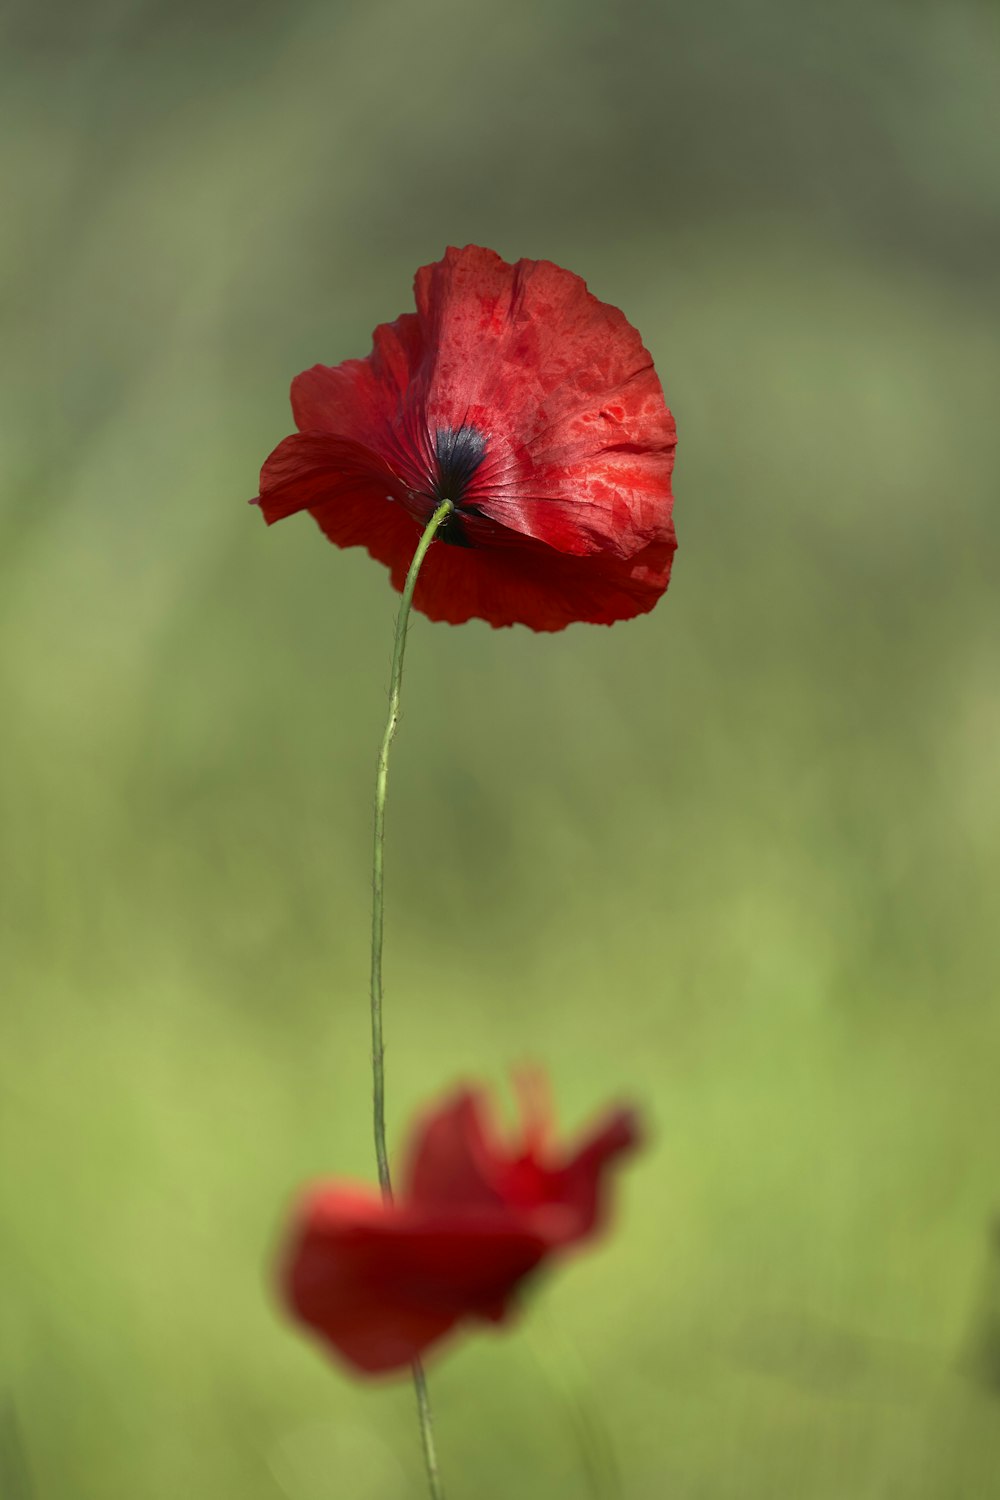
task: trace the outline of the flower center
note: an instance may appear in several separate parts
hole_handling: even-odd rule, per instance
[[[449,498],[457,508],[461,505],[465,491],[475,471],[481,463],[486,451],[486,436],[475,427],[464,426],[457,428],[438,428],[435,435],[435,449],[437,464],[437,474],[434,486],[434,495],[439,502]]]

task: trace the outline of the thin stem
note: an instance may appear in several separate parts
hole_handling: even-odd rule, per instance
[[[379,1180],[384,1199],[391,1202],[392,1186],[386,1141],[385,1120],[384,1052],[382,1021],[383,986],[382,963],[384,916],[384,834],[389,752],[398,724],[403,666],[408,625],[414,590],[421,565],[438,529],[453,509],[452,502],[445,500],[435,511],[420,538],[405,580],[396,623],[391,670],[388,716],[377,762],[374,814],[373,891],[371,956],[371,1036],[373,1077],[374,1137]]]
[[[418,573],[437,531],[454,508],[450,499],[440,503],[420,537],[405,581],[396,623],[391,671],[388,715],[377,763],[374,814],[373,889],[370,999],[375,1151],[383,1200],[392,1202],[392,1188],[385,1129],[385,1093],[382,1012],[383,997],[382,962],[384,915],[384,833],[389,751],[398,725],[402,674],[409,617]],[[413,1372],[424,1457],[432,1500],[444,1500],[437,1462],[426,1381],[420,1361],[414,1361]]]
[[[425,1373],[420,1360],[413,1361],[412,1371],[425,1465],[432,1500],[444,1500],[444,1493],[439,1470],[433,1428],[432,1416]]]

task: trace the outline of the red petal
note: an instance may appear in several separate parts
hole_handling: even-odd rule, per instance
[[[406,1366],[466,1317],[501,1318],[514,1286],[543,1260],[557,1234],[542,1234],[500,1214],[477,1216],[425,1215],[382,1204],[372,1194],[335,1185],[309,1194],[298,1212],[281,1280],[293,1313],[350,1365],[373,1374]]]
[[[378,456],[358,442],[316,434],[299,434],[284,439],[266,460],[261,471],[259,502],[268,524],[304,509],[311,509],[332,498],[359,492],[376,494],[382,506],[389,498],[385,492],[399,484],[392,472]]]
[[[341,547],[364,545],[375,558],[399,568],[404,579],[419,537],[419,529],[398,497],[407,493],[387,465],[360,442],[313,433],[297,433],[283,440],[266,461],[261,473],[259,505],[269,523],[307,508],[329,538]]]
[[[415,279],[415,295],[427,349],[433,352],[433,371],[428,382],[427,409],[430,426],[460,426],[480,411],[503,417],[505,428],[527,443],[623,391],[652,362],[637,332],[618,309],[596,299],[581,278],[547,261],[521,260],[510,266],[492,251],[469,245],[460,250],[450,246],[441,262],[421,268]]]
[[[498,627],[520,622],[536,630],[555,631],[578,619],[609,624],[650,610],[667,585],[674,543],[654,545],[626,561],[606,554],[580,558],[559,555],[543,544],[502,531],[493,523],[470,518],[465,524],[474,544],[463,548],[436,541],[422,566],[414,605],[431,619],[459,623],[479,617]],[[394,587],[401,591],[420,533],[406,507],[407,494],[386,465],[360,443],[313,433],[298,433],[282,441],[262,469],[260,505],[269,523],[307,507],[328,537],[340,546],[364,545],[374,558],[389,566]],[[489,532],[489,545],[474,545],[481,529]]]
[[[484,1120],[488,1103],[482,1091],[463,1090],[430,1113],[415,1128],[402,1194],[408,1205],[425,1210],[452,1208],[473,1209],[494,1208],[504,1203],[497,1182],[505,1162],[503,1152],[488,1134]]]
[[[621,1109],[608,1114],[568,1161],[547,1174],[545,1201],[548,1206],[560,1206],[574,1221],[567,1238],[577,1240],[593,1234],[603,1223],[606,1211],[605,1172],[618,1156],[632,1152],[642,1141],[637,1115],[630,1109]]]
[[[443,260],[418,272],[415,287],[426,347],[435,359],[425,392],[428,428],[477,426],[488,435],[488,452],[464,499],[507,528],[578,556],[609,548],[623,558],[670,536],[670,479],[677,433],[650,358],[638,334],[618,309],[597,300],[579,277],[548,262],[520,261],[511,267],[490,251],[470,247],[448,250]]]
[[[486,516],[509,529],[532,537],[559,551],[579,555],[609,552],[625,560],[652,543],[673,539],[671,478],[673,463],[673,447],[637,450],[630,446],[610,447],[578,446],[560,461],[551,457],[542,462],[527,449],[513,479],[496,479],[486,463],[469,489],[465,503],[475,506]]]
[[[467,247],[418,272],[415,285],[418,311],[376,328],[372,356],[333,367],[316,366],[296,378],[291,399],[300,434],[278,447],[262,473],[261,505],[269,522],[306,507],[337,545],[363,545],[390,568],[393,585],[400,590],[418,539],[412,519],[425,524],[435,504],[437,433],[473,425],[486,437],[486,452],[464,489],[452,537],[467,546],[434,545],[416,590],[415,606],[433,619],[458,623],[478,617],[498,626],[521,622],[536,630],[557,630],[576,620],[609,624],[650,610],[667,586],[675,547],[670,482],[676,432],[648,354],[622,313],[592,297],[581,279],[548,262],[521,261],[512,267],[484,248]]]
[[[317,365],[294,378],[291,393],[293,415],[300,432],[319,432],[355,440],[379,455],[410,489],[425,489],[433,456],[425,421],[418,374],[422,353],[422,336],[417,315],[408,314],[375,329],[372,354],[367,359],[346,361],[335,367]]]
[[[654,544],[625,561],[612,556],[572,557],[556,553],[541,543],[525,540],[518,546],[466,549],[435,542],[423,564],[415,593],[415,606],[431,619],[457,624],[478,617],[497,627],[521,623],[537,631],[557,631],[578,620],[609,625],[650,611],[667,587],[675,545],[672,540]],[[409,560],[392,564],[392,583],[401,590]],[[371,545],[372,555],[382,555]]]

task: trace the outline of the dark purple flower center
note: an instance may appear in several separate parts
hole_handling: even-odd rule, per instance
[[[438,534],[442,540],[453,545],[466,546],[471,545],[463,528],[461,510],[466,490],[486,451],[486,436],[475,427],[466,425],[458,428],[438,428],[435,435],[436,475],[433,486],[433,493],[438,502],[448,499],[456,506],[456,512],[446,520]]]
[[[457,507],[461,505],[464,493],[475,471],[481,463],[486,451],[486,436],[475,427],[463,426],[456,429],[439,427],[435,436],[435,447],[437,466],[434,494],[438,501],[450,499]]]

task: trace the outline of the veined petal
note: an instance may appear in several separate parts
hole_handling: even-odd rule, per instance
[[[667,587],[676,542],[672,522],[671,474],[677,434],[647,350],[620,310],[594,298],[580,278],[546,261],[505,262],[492,251],[469,245],[418,271],[415,281],[416,311],[376,328],[371,356],[332,367],[317,365],[295,379],[291,399],[303,446],[276,449],[262,479],[261,506],[270,521],[307,507],[337,545],[362,545],[389,566],[393,585],[400,589],[417,540],[412,523],[425,524],[443,497],[457,508],[424,564],[414,602],[429,618],[457,623],[477,616],[496,626],[521,622],[536,630],[557,630],[577,619],[608,624],[647,611]]]

